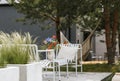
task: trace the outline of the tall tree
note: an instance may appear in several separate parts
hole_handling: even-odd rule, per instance
[[[60,17],[61,17],[59,13],[60,13],[61,3],[60,5],[61,1],[62,0],[19,0],[18,4],[17,2],[16,4],[15,0],[11,0],[13,5],[16,7],[19,13],[22,13],[26,16],[22,19],[24,22],[28,22],[29,19],[31,19],[31,23],[38,23],[42,21],[51,20],[55,22],[56,29],[56,33],[58,41],[60,42],[60,36],[59,32],[61,28],[60,27]]]
[[[119,18],[118,20],[119,16],[118,9],[118,1],[116,0],[117,1],[111,0],[103,0],[104,8],[104,19],[105,23],[106,37],[106,42],[107,50],[108,60],[108,64],[114,64],[115,62],[116,47],[116,43],[117,35],[116,37],[118,30],[117,32],[118,28]]]
[[[102,12],[101,2],[97,0],[82,0],[82,3],[80,4],[82,4],[77,13],[78,13],[79,17],[78,15],[76,22],[77,23],[82,26],[83,31],[85,29],[91,30],[90,31],[96,27],[96,23],[98,22],[102,15],[101,16]]]
[[[64,16],[65,22],[63,22],[65,24],[65,27],[63,28],[63,30],[67,30],[68,33],[68,39],[69,39],[69,41],[71,41],[71,28],[72,26],[71,25],[76,24],[74,22],[75,19],[78,17],[78,11],[79,11],[79,9],[81,6],[80,6],[82,2],[82,0],[76,0],[75,2],[74,0],[64,0],[64,3],[63,4],[64,4],[64,6],[63,9],[61,10],[62,12],[61,13],[63,18]],[[64,29],[65,28],[65,29]]]
[[[60,34],[59,34],[59,31],[63,29],[64,30],[64,28],[66,29],[66,28],[70,28],[70,25],[72,22],[69,22],[70,21],[74,18],[74,16],[76,16],[76,12],[80,6],[80,3],[82,0],[76,0],[75,2],[74,0],[63,0],[61,1],[61,0],[19,0],[19,2],[17,3],[14,2],[15,0],[9,0],[12,1],[12,3],[14,3],[14,6],[16,7],[19,12],[25,14],[24,20],[23,18],[24,22],[28,20],[31,19],[32,21],[31,21],[32,23],[36,23],[37,21],[38,23],[41,22],[42,19],[44,21],[44,20],[52,20],[53,22],[55,22],[55,26],[56,26],[56,35],[57,35],[57,38],[60,43]],[[63,28],[61,27],[61,23],[64,23],[64,21],[61,20],[64,19],[66,20],[67,17],[71,19],[68,21],[69,22],[69,27],[64,27]],[[72,11],[72,10],[74,10]]]
[[[101,11],[101,9],[105,11],[103,11],[104,15],[103,17],[104,21],[104,26],[106,33],[105,31],[106,39],[107,54],[108,56],[108,64],[114,64],[115,62],[116,45],[116,42],[117,36],[116,36],[118,31],[116,30],[118,30],[119,18],[118,20],[119,16],[119,9],[120,1],[118,0],[93,0],[87,1],[89,0],[84,0],[83,3],[86,4],[82,6],[88,9],[86,10],[79,9],[81,10],[80,11],[82,10],[83,14],[81,12],[80,16],[80,19],[78,20],[83,21],[85,22],[80,22],[80,25],[84,26],[82,27],[87,27],[88,29],[92,29],[92,27],[95,27],[94,24],[91,23],[95,22],[94,23],[98,20],[95,19],[100,17],[98,16],[96,16],[96,9],[98,14],[99,11]],[[88,4],[90,5],[85,5]],[[91,22],[92,20],[93,22]]]

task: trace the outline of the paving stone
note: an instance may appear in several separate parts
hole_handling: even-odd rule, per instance
[[[112,81],[120,81],[120,73],[117,73],[113,76]]]
[[[82,73],[78,73],[78,76],[76,77],[74,72],[69,73],[69,77],[68,78],[66,77],[65,73],[62,73],[62,75],[61,75],[62,77],[61,77],[61,81],[100,81],[102,80],[108,76],[111,75],[111,73],[103,73],[103,72],[99,72],[99,73],[98,72],[82,72]],[[50,79],[50,76],[49,79],[47,79],[45,80],[45,79],[43,81],[52,81],[53,79],[52,78]],[[56,81],[58,81],[58,76],[56,77]],[[119,81],[120,81],[120,78]],[[52,77],[52,76],[51,76]]]

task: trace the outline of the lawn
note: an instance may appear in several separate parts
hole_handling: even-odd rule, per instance
[[[83,64],[83,72],[120,72],[120,65],[115,65],[101,64]],[[69,71],[75,71],[75,69],[76,68],[72,67],[72,64],[71,66],[70,64]],[[66,67],[61,67],[61,70],[64,71],[66,70]],[[80,72],[80,67],[78,67],[78,72]]]

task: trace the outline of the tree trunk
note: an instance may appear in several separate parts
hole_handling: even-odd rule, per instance
[[[68,17],[68,22],[67,20],[68,26],[68,38],[70,42],[71,40],[71,19],[69,14]]]
[[[69,25],[68,30],[68,38],[71,43],[71,29]]]
[[[56,25],[56,34],[58,42],[60,43],[60,28],[59,27],[60,23],[60,19],[58,15],[56,18],[56,23],[55,21]]]
[[[111,59],[112,57],[112,61],[115,61],[116,48],[116,38],[118,37],[116,37],[118,30],[117,32],[118,28],[119,18],[118,20],[119,16],[118,11],[116,8],[114,12],[113,25],[113,26],[112,30],[113,28],[112,33],[112,54],[113,52]]]
[[[120,56],[120,28],[119,26],[118,33],[118,42],[119,54]]]
[[[113,62],[112,59],[111,54],[112,56],[112,49],[111,51],[112,47],[112,46],[111,42],[112,44],[111,39],[111,35],[110,30],[111,32],[110,27],[110,13],[109,9],[105,4],[104,9],[104,16],[105,24],[105,28],[106,42],[107,52],[108,60],[108,64],[111,64]]]

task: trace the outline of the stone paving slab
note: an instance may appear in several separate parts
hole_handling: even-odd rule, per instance
[[[69,77],[67,78],[65,74],[66,73],[62,73],[61,81],[100,81],[107,77],[107,76],[111,75],[111,73],[107,73],[99,72],[101,73],[95,72],[86,72],[78,73],[78,75],[76,78],[75,73],[71,72],[70,74],[69,72]],[[52,77],[52,75],[50,79],[50,77],[47,79],[42,80],[44,81],[53,81]],[[56,81],[58,81],[58,77],[56,77]],[[120,80],[119,79],[119,81],[120,81]]]
[[[112,81],[120,81],[120,73],[117,73],[113,76]]]

